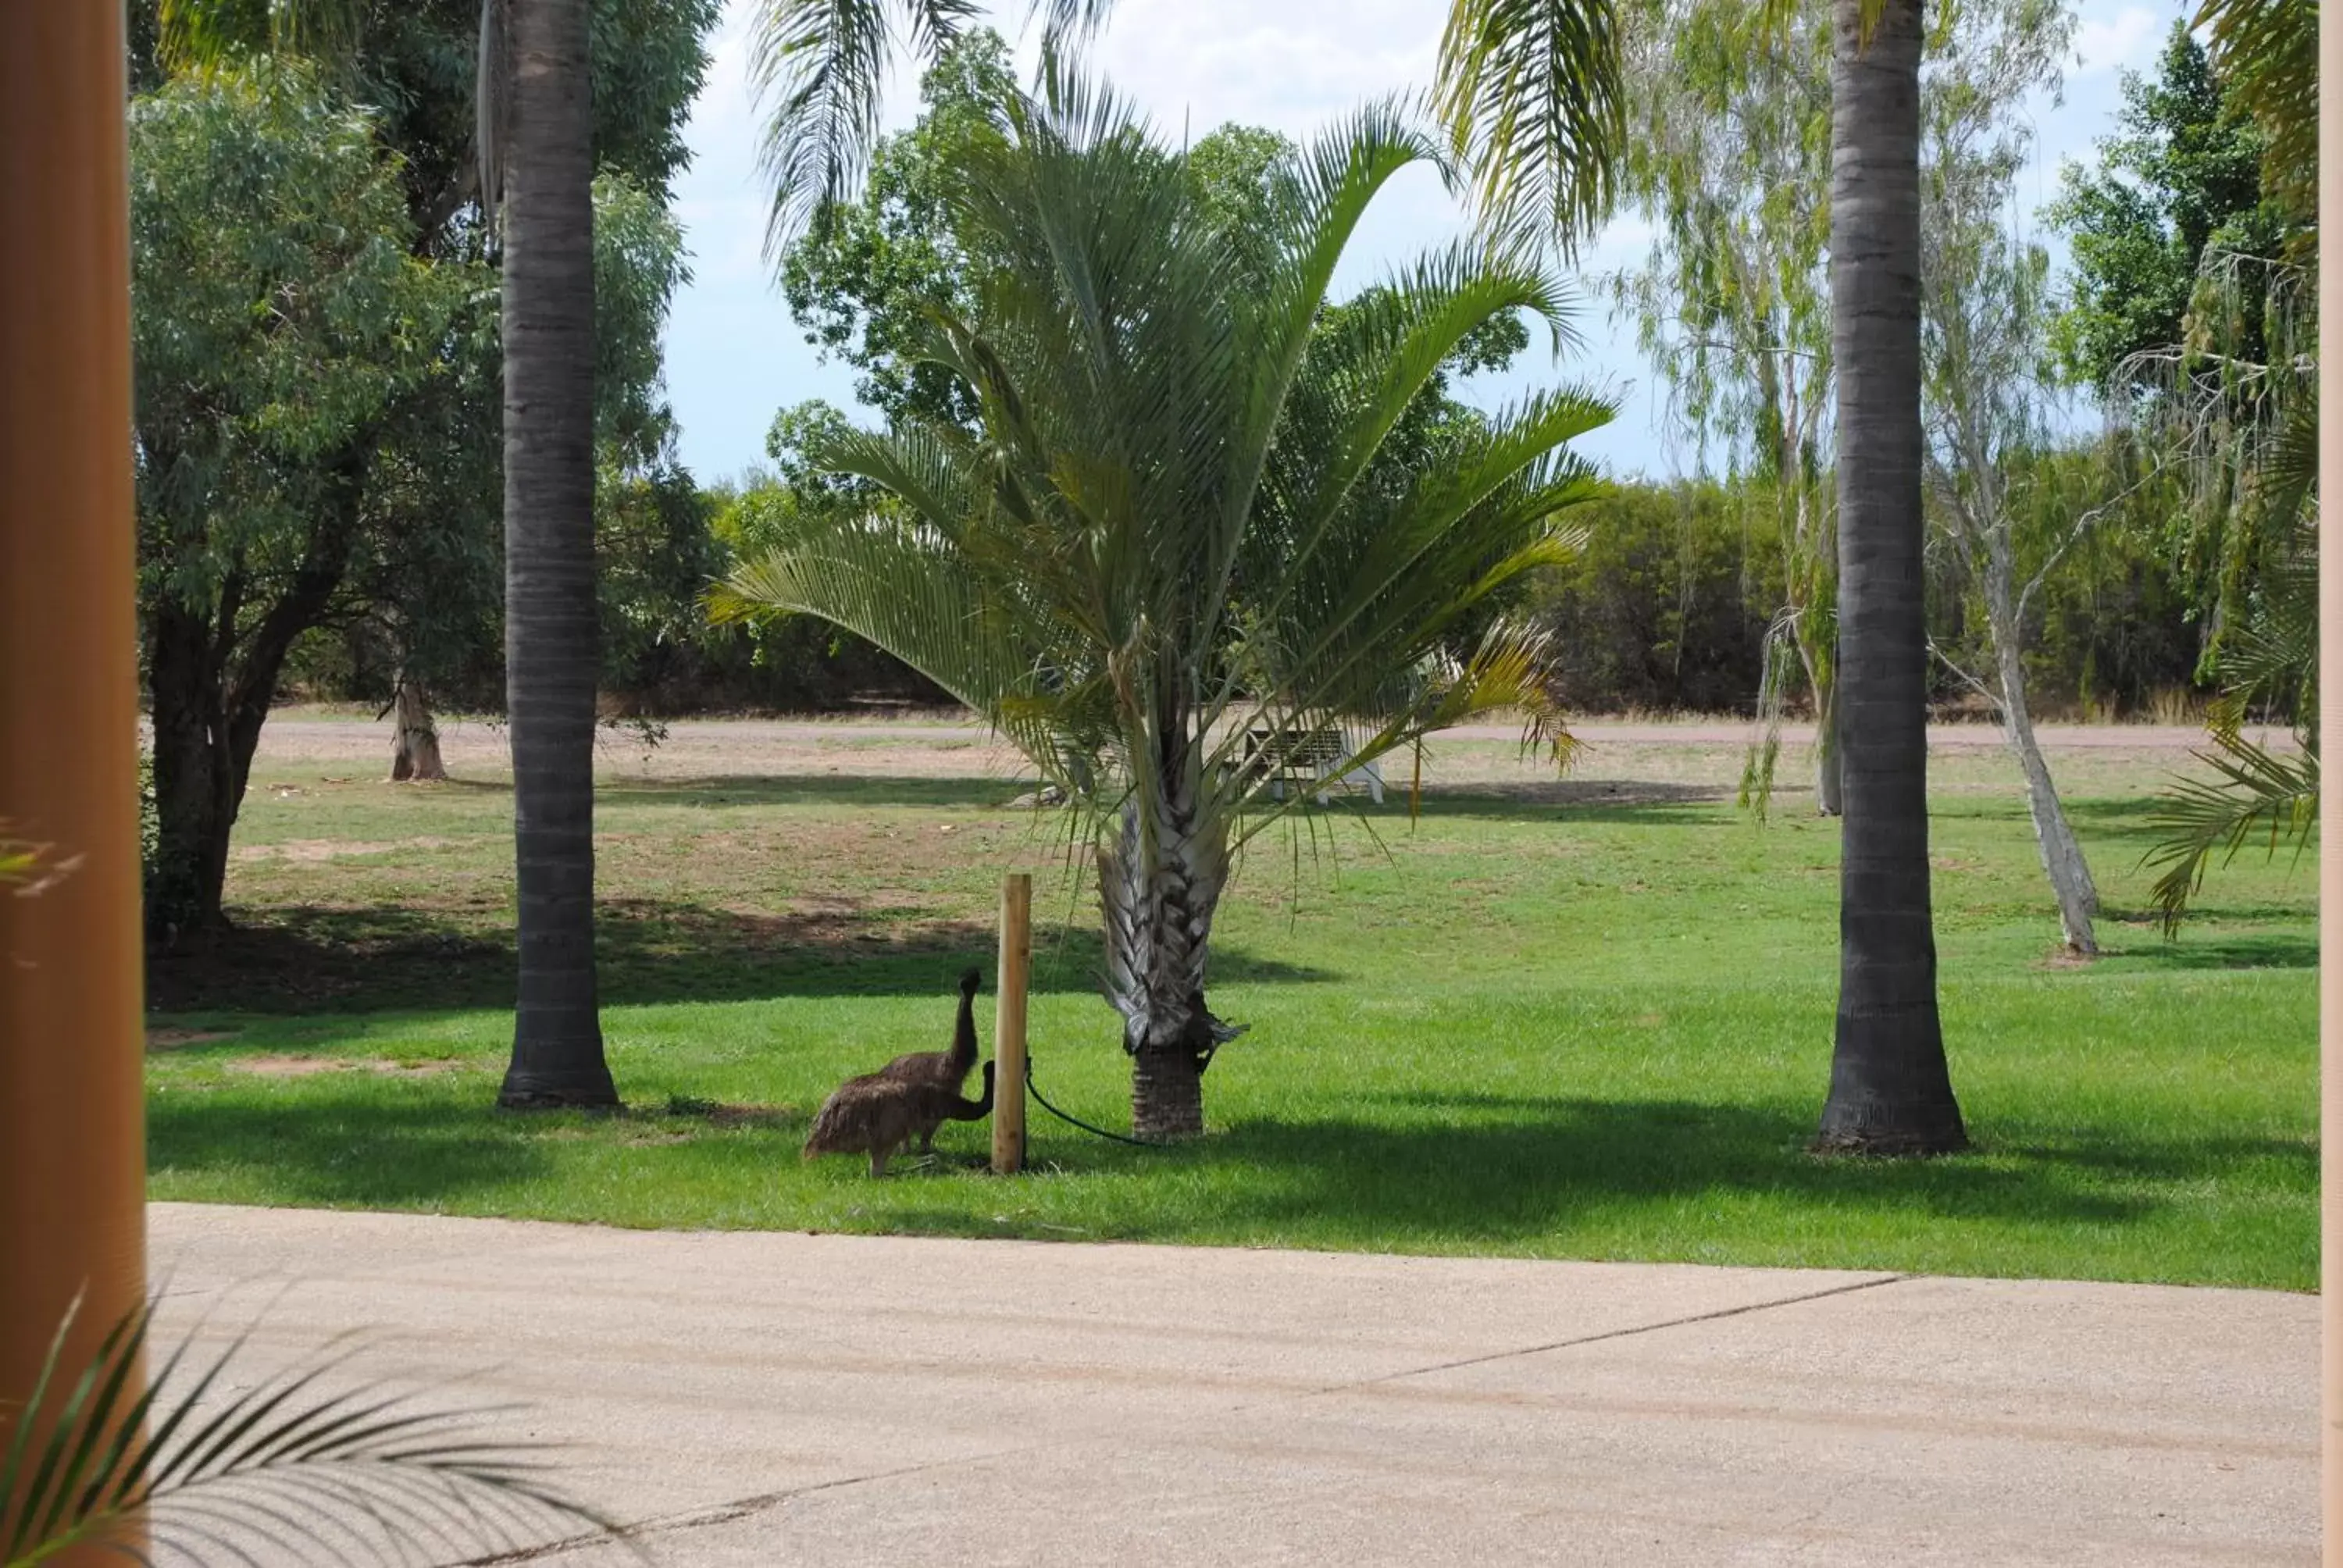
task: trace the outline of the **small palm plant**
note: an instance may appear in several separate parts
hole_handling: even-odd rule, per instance
[[[1524,249],[1460,244],[1336,308],[1329,283],[1363,214],[1394,175],[1421,163],[1453,176],[1440,146],[1393,108],[1369,107],[1272,171],[1261,215],[1240,236],[1197,201],[1181,164],[1112,94],[1052,71],[1040,97],[1012,96],[992,126],[953,148],[954,222],[979,270],[972,319],[939,314],[929,353],[969,388],[977,428],[914,420],[825,439],[811,460],[874,485],[881,501],[741,564],[713,598],[719,618],[809,612],[848,628],[920,670],[989,719],[1088,816],[1105,911],[1107,987],[1133,1062],[1134,1123],[1143,1138],[1200,1133],[1202,1067],[1235,1030],[1212,1015],[1203,997],[1210,932],[1234,850],[1301,800],[1274,801],[1267,786],[1332,728],[1360,764],[1480,713],[1526,711],[1534,739],[1566,742],[1545,703],[1537,638],[1492,612],[1503,588],[1572,547],[1559,515],[1595,487],[1564,443],[1607,420],[1610,407],[1580,390],[1542,391],[1396,459],[1393,437],[1475,329],[1523,311],[1566,336],[1564,288]]]
[[[133,1561],[334,1563],[461,1561],[542,1543],[548,1534],[610,1536],[615,1526],[550,1486],[538,1448],[484,1437],[476,1422],[497,1410],[435,1411],[374,1382],[329,1391],[343,1381],[353,1347],[342,1341],[314,1361],[233,1392],[223,1380],[242,1340],[201,1370],[182,1375],[187,1347],[173,1350],[151,1383],[144,1378],[152,1309],[141,1307],[113,1327],[78,1372],[67,1362],[65,1347],[77,1308],[62,1323],[29,1400],[19,1409],[0,1408],[0,1568],[33,1568],[75,1548],[110,1550]]]

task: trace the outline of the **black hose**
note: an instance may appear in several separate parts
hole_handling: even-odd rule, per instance
[[[1032,1057],[1029,1053],[1025,1065],[1026,1088],[1035,1101],[1052,1115],[1072,1126],[1105,1139],[1141,1148],[1162,1148],[1170,1145],[1162,1141],[1145,1140],[1100,1128],[1060,1110],[1042,1094],[1034,1080]]]

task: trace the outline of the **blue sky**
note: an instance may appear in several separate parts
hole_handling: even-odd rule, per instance
[[[676,300],[669,327],[667,374],[685,463],[705,481],[732,477],[762,459],[764,434],[779,407],[818,396],[855,411],[850,367],[821,360],[789,316],[760,253],[766,200],[754,163],[757,123],[745,71],[750,0],[728,0],[709,77],[687,132],[694,160],[677,190],[695,276]],[[1122,0],[1092,53],[1097,65],[1172,135],[1184,123],[1197,135],[1228,120],[1267,126],[1300,139],[1365,99],[1417,87],[1430,79],[1446,0]],[[1478,377],[1462,390],[1476,402],[1501,402],[1534,384],[1571,381],[1605,387],[1622,404],[1614,422],[1575,445],[1618,475],[1671,476],[1692,467],[1692,451],[1668,429],[1664,402],[1634,344],[1633,329],[1589,297],[1578,319],[1584,345],[1556,363],[1539,343],[1505,375]],[[2119,71],[2148,66],[2181,5],[2126,0],[2087,0],[2077,6],[2076,52],[2060,101],[2036,109],[2036,162],[2020,200],[2035,204],[2056,192],[2060,160],[2083,156],[2112,127]],[[1380,201],[1348,256],[1337,289],[1354,288],[1463,227],[1463,216],[1428,172],[1403,176]],[[1586,276],[1634,262],[1648,234],[1637,219],[1615,221],[1579,261]],[[906,124],[916,110],[916,76],[904,73],[888,95],[890,126]],[[1025,5],[994,5],[996,26],[1018,39]]]

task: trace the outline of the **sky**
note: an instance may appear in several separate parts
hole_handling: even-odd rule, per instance
[[[731,478],[764,460],[764,435],[779,408],[821,397],[862,417],[850,366],[823,359],[791,318],[761,251],[768,197],[755,164],[758,118],[746,72],[752,0],[728,0],[707,82],[686,132],[693,160],[676,190],[694,276],[676,298],[667,333],[667,376],[683,461],[704,483]],[[1196,136],[1227,121],[1266,126],[1301,141],[1363,101],[1422,87],[1432,76],[1446,0],[1121,0],[1091,53],[1092,64],[1173,139],[1184,126]],[[1650,231],[1638,218],[1615,219],[1580,256],[1579,346],[1556,358],[1538,337],[1508,372],[1473,377],[1458,389],[1470,401],[1494,406],[1534,386],[1571,383],[1600,388],[1620,404],[1614,422],[1573,444],[1616,476],[1665,478],[1693,471],[1698,456],[1668,421],[1664,391],[1635,347],[1632,323],[1614,319],[1590,280],[1638,260]],[[2121,71],[2147,69],[2184,5],[2167,0],[2078,0],[2074,52],[2059,101],[2036,104],[2036,159],[2020,193],[2021,212],[2056,194],[2062,160],[2087,157],[2095,140],[2113,131]],[[1382,195],[1346,256],[1335,292],[1352,291],[1464,229],[1467,219],[1429,171],[1409,171]],[[887,95],[887,126],[900,129],[917,114],[916,70],[900,69]],[[1023,0],[993,5],[993,25],[1032,56]]]

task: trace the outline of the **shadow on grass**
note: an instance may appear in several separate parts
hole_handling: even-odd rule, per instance
[[[911,920],[851,909],[764,915],[649,900],[615,900],[598,908],[598,960],[602,1001],[607,1005],[755,1000],[793,996],[897,995],[950,997],[957,973],[970,964],[991,971],[997,936],[989,924],[966,920]],[[472,1010],[511,1007],[517,962],[509,933],[489,937],[428,913],[397,909],[323,909],[296,906],[243,914],[238,928],[195,936],[147,957],[148,1006],[162,1012],[227,1011],[272,1015]],[[1103,967],[1099,930],[1041,920],[1035,925],[1032,988],[1042,992],[1095,992]],[[1215,943],[1212,971],[1218,983],[1300,983],[1338,979],[1330,971],[1261,957],[1232,944]]]
[[[765,807],[913,807],[1002,809],[1035,788],[1032,779],[1018,777],[904,778],[858,774],[714,777],[605,785],[597,789],[597,802],[607,806],[719,809]],[[1735,798],[1730,788],[1658,781],[1569,777],[1428,788],[1422,797],[1422,813],[1428,817],[1493,817],[1546,821],[1551,808],[1564,808],[1571,819],[1612,809],[1631,814],[1617,819],[1642,821],[1714,821],[1713,814],[1651,809],[1716,805]],[[1388,772],[1384,804],[1374,807],[1363,793],[1331,792],[1325,808],[1305,801],[1306,813],[1331,817],[1362,812],[1379,825],[1408,818],[1408,793],[1405,779]],[[1035,813],[1035,821],[1048,826],[1063,820],[1061,812]]]
[[[1376,1097],[1378,1102],[1424,1114],[1394,1120],[1245,1121],[1209,1146],[1209,1160],[1255,1165],[1263,1178],[1226,1192],[1221,1217],[1273,1231],[1336,1217],[1345,1229],[1399,1243],[1461,1238],[1488,1243],[1523,1242],[1566,1227],[1579,1210],[1650,1206],[1667,1230],[1698,1230],[1702,1220],[1684,1205],[1708,1193],[1729,1204],[1754,1196],[1806,1215],[1905,1215],[1929,1220],[1969,1218],[2045,1226],[2118,1224],[2142,1218],[2158,1200],[2106,1190],[2051,1151],[1986,1151],[1985,1154],[2019,1154],[2021,1163],[1977,1158],[1894,1162],[1819,1159],[1805,1151],[1814,1130],[1812,1108],[1738,1107],[1676,1101],[1623,1101],[1413,1093]],[[2236,1150],[2210,1148],[2164,1155],[2163,1179],[2212,1176],[2237,1161]],[[2273,1141],[2258,1153],[2312,1159],[2301,1147]]]
[[[2316,933],[2298,930],[2258,932],[2210,931],[2184,925],[2179,934],[2167,941],[2153,930],[2127,929],[2122,948],[2108,951],[2100,961],[2118,969],[2135,966],[2152,970],[2278,969],[2313,969],[2318,965],[2318,942]],[[2272,911],[2272,918],[2301,919],[2299,911]]]
[[[2227,1136],[2142,1144],[2097,1137],[1988,1147],[1979,1157],[1919,1161],[1825,1161],[1805,1154],[1812,1108],[1431,1093],[1368,1096],[1360,1113],[1313,1120],[1249,1118],[1202,1143],[1161,1151],[1105,1144],[1036,1114],[1031,1152],[1038,1181],[1108,1179],[1121,1184],[1037,1216],[1004,1221],[996,1190],[931,1180],[977,1171],[981,1151],[964,1146],[871,1188],[868,1228],[917,1233],[1166,1241],[1232,1241],[1405,1249],[1534,1248],[1588,1221],[1615,1229],[1621,1213],[1647,1213],[1655,1246],[1681,1250],[1707,1230],[1747,1239],[1754,1203],[1771,1210],[1785,1248],[1807,1250],[1816,1230],[1909,1239],[1925,1252],[1929,1223],[1970,1221],[2031,1229],[2123,1225],[2152,1217],[2167,1199],[2256,1165],[2275,1186],[2315,1192],[2318,1154],[2308,1140]],[[257,1176],[267,1201],[334,1206],[462,1207],[493,1196],[498,1211],[591,1218],[561,1189],[566,1140],[629,1146],[630,1182],[653,1193],[668,1179],[697,1206],[672,1221],[691,1224],[799,1169],[801,1110],[746,1106],[729,1127],[697,1101],[606,1119],[508,1117],[437,1096],[419,1100],[357,1076],[309,1082],[282,1099],[206,1094],[158,1097],[149,1115],[150,1156],[157,1172]],[[784,1206],[768,1221],[788,1227],[799,1219]]]
[[[390,1095],[374,1085],[357,1084],[267,1100],[201,1094],[149,1096],[147,1114],[148,1159],[156,1173],[196,1174],[258,1171],[270,1202],[335,1207],[426,1207],[484,1191],[545,1180],[552,1173],[556,1161],[539,1139],[553,1127],[451,1105],[443,1100]]]
[[[1000,809],[1033,788],[1031,781],[1011,777],[913,777],[836,773],[832,774],[716,776],[664,780],[605,783],[596,790],[597,804],[610,807],[681,807],[704,809],[771,807],[912,807]]]

